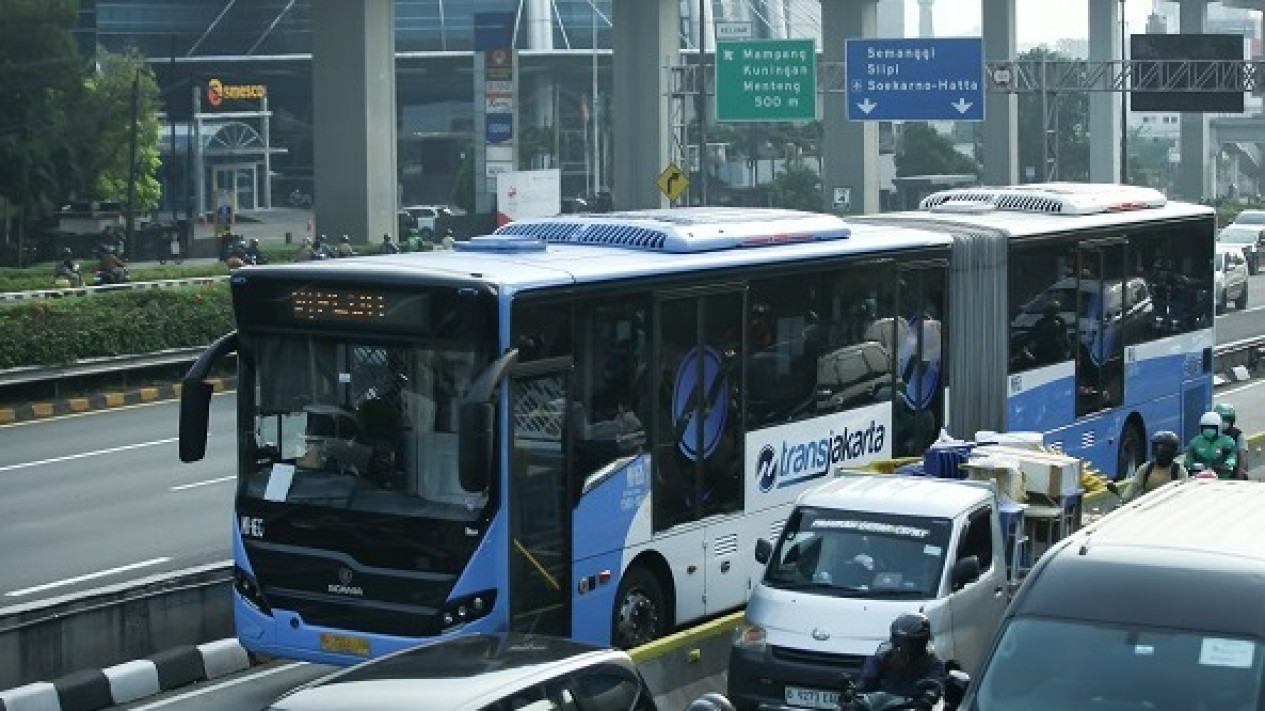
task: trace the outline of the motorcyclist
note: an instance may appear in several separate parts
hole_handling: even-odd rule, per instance
[[[1151,438],[1152,452],[1151,460],[1142,465],[1127,482],[1121,499],[1125,502],[1152,491],[1169,482],[1189,478],[1189,472],[1181,462],[1175,461],[1180,448],[1180,439],[1175,432],[1164,430],[1155,433]],[[1109,488],[1115,488],[1113,483]]]
[[[860,673],[856,689],[862,693],[878,691],[915,699],[915,704],[929,709],[939,701],[943,694],[946,666],[937,655],[932,644],[931,624],[926,615],[916,612],[900,614],[890,625],[890,640],[881,644],[874,654],[865,660]]]
[[[115,248],[111,246],[105,246],[102,251],[98,265],[97,280],[98,284],[120,284],[128,281],[126,263],[115,252]]]
[[[61,251],[61,260],[56,267],[54,277],[54,281],[65,279],[70,286],[77,287],[83,286],[83,277],[79,265],[73,259],[73,254],[70,248],[63,248]]]
[[[247,264],[258,265],[266,264],[267,260],[266,256],[260,248],[260,240],[256,237],[252,237],[247,245],[242,251],[244,260]]]
[[[1249,446],[1246,437],[1241,429],[1237,428],[1236,424],[1237,414],[1235,409],[1231,404],[1223,402],[1214,405],[1214,411],[1221,416],[1223,425],[1221,432],[1235,441],[1237,455],[1235,473],[1235,478],[1242,479],[1247,479]]]
[[[342,258],[357,256],[357,254],[352,245],[349,236],[344,234],[341,238],[337,250],[337,257]]]
[[[1215,472],[1220,479],[1227,479],[1236,477],[1237,461],[1237,443],[1222,432],[1222,417],[1214,411],[1209,411],[1200,417],[1200,434],[1196,435],[1189,443],[1185,457],[1185,465],[1189,470],[1194,465],[1202,465],[1205,469]]]

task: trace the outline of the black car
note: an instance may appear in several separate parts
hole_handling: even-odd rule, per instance
[[[568,709],[603,711],[658,711],[653,696],[627,652],[553,637],[513,634],[482,634],[446,639],[411,648],[332,673],[289,692],[271,704],[266,711],[330,711],[334,709],[357,709],[361,711],[417,711],[504,711],[519,710],[544,711]]]

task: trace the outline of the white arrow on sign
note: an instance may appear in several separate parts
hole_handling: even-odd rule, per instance
[[[866,115],[869,115],[878,104],[871,101],[868,97],[865,100],[855,105]]]
[[[967,102],[964,98],[959,98],[957,101],[951,104],[960,114],[964,114],[974,105],[970,102]]]

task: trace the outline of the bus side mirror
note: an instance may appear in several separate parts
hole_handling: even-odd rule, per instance
[[[189,463],[202,460],[205,455],[208,436],[210,401],[215,388],[206,380],[217,361],[238,350],[238,335],[235,330],[218,339],[199,356],[190,368],[182,382],[179,429],[179,455],[182,462]]]
[[[761,538],[757,540],[755,547],[755,558],[758,563],[763,564],[767,564],[771,556],[772,550],[772,543],[765,539]]]
[[[182,383],[180,407],[179,434],[179,455],[182,462],[190,463],[202,460],[205,456],[208,435],[210,402],[214,388],[210,383],[200,379],[186,378]]]
[[[481,492],[487,489],[493,458],[494,430],[493,432],[494,406],[489,402],[466,402],[461,405],[459,417],[459,463],[460,481],[462,488],[468,492]]]

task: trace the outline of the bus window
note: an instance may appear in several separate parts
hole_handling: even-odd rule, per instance
[[[1017,244],[1011,251],[1009,259],[1008,298],[1011,310],[1009,370],[1011,374],[1070,360],[1073,356],[1076,324],[1076,283],[1072,257],[1066,244]]]
[[[1143,280],[1149,297],[1151,317],[1145,325],[1136,329],[1130,343],[1142,342],[1211,327],[1213,318],[1211,242],[1191,234],[1191,230],[1207,229],[1208,224],[1203,222],[1196,224],[1144,228],[1131,233],[1129,239],[1129,273],[1135,279]]]
[[[748,303],[747,351],[748,425],[754,429],[849,410],[885,400],[883,394],[890,385],[894,353],[905,340],[908,321],[896,319],[890,267],[868,264],[865,268],[851,267],[813,274],[803,272],[751,282]]]
[[[577,476],[583,477],[617,458],[641,452],[646,442],[644,423],[648,422],[650,404],[647,377],[649,361],[649,314],[652,309],[647,295],[599,301],[581,301],[577,311],[577,325],[575,361],[577,386],[572,407],[574,440],[573,447]]]

